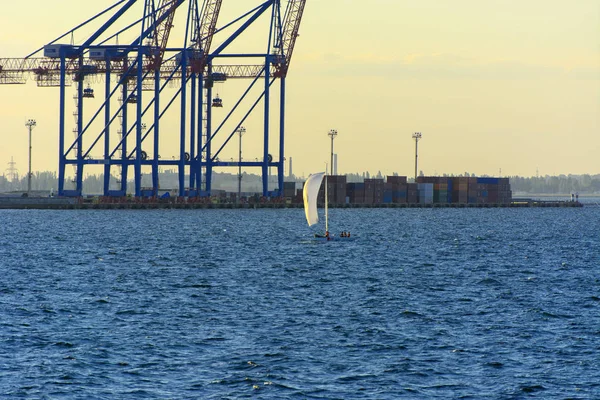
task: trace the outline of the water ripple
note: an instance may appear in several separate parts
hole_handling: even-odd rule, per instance
[[[214,210],[76,211],[2,210],[0,300],[0,398],[112,398],[135,399],[193,398],[217,399],[238,398],[358,399],[435,398],[600,398],[597,356],[600,346],[600,280],[596,275],[600,262],[600,208],[577,209],[391,209],[331,210],[331,224],[355,233],[353,242],[315,243],[300,210]]]

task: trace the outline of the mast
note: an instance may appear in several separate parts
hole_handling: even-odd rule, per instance
[[[328,179],[327,181],[328,169],[327,165],[326,163],[325,182],[325,227],[325,231],[328,232]]]

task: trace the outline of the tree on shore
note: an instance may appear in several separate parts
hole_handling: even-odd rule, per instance
[[[568,175],[529,177],[514,176],[509,178],[512,192],[539,194],[567,194],[576,192],[580,194],[600,194],[600,174],[593,175],[585,174],[583,175]],[[34,172],[32,178],[32,191],[57,191],[57,173],[52,171],[45,171],[41,172]],[[238,178],[236,174],[224,173],[213,173],[213,189],[232,191],[237,190]],[[0,175],[0,193],[26,191],[27,187],[27,175],[11,180],[4,175]],[[93,194],[101,194],[103,190],[103,174],[85,176],[83,184],[84,193]],[[159,177],[160,187],[164,189],[174,189],[178,187],[178,175],[176,170],[166,170],[161,172]],[[261,192],[262,180],[259,175],[244,173],[244,184],[247,191]],[[369,172],[346,173],[346,182],[361,182],[372,176]],[[301,183],[305,178],[297,177],[285,179]],[[277,183],[277,176],[270,176],[270,186]],[[142,180],[143,186],[146,184],[150,185],[150,181],[145,175]],[[379,170],[375,177],[385,179],[384,175]],[[466,173],[460,176],[476,176],[473,174]],[[112,176],[111,181],[116,182],[118,177]],[[128,187],[133,190],[133,180]]]

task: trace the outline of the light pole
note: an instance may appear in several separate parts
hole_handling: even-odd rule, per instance
[[[287,159],[286,157],[283,157],[283,163],[282,161],[283,167],[283,173],[284,179],[286,175],[285,174],[285,163]]]
[[[31,189],[32,167],[32,160],[31,162],[32,154],[32,133],[33,127],[37,126],[36,125],[36,121],[33,119],[29,119],[24,125],[28,127],[29,133],[29,163],[28,184],[27,194],[29,198]]]
[[[418,161],[418,142],[422,137],[422,136],[421,132],[415,132],[412,136],[415,140],[415,184],[417,181]]]
[[[337,130],[333,129],[331,129],[328,133],[328,135],[331,139],[331,174],[329,175],[333,175],[333,153],[334,155],[333,148],[333,144],[334,140],[338,133]]]
[[[238,197],[237,201],[240,202],[241,198],[241,188],[242,174],[241,170],[242,154],[242,136],[246,131],[245,127],[241,126],[239,127],[238,127],[237,131],[239,135],[239,152],[238,173]]]

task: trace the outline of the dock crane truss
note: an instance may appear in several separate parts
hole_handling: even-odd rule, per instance
[[[79,196],[83,195],[82,180],[84,165],[104,164],[104,196],[124,196],[127,192],[127,178],[129,167],[134,169],[135,197],[158,194],[158,166],[172,166],[178,169],[180,196],[211,195],[212,168],[237,166],[262,168],[263,196],[281,195],[283,186],[285,91],[285,82],[305,6],[306,0],[289,0],[282,19],[281,0],[266,0],[241,17],[242,25],[211,52],[211,43],[221,30],[216,27],[223,0],[204,0],[201,9],[197,0],[145,0],[144,15],[137,22],[119,32],[141,23],[142,33],[129,45],[111,45],[96,41],[138,0],[119,0],[112,6],[77,27],[78,28],[120,6],[104,25],[80,45],[65,45],[57,43],[62,37],[43,47],[44,57],[9,58],[0,58],[0,84],[24,84],[32,78],[39,87],[58,87],[60,92],[59,117],[59,196]],[[223,142],[216,152],[212,150],[223,125],[233,111],[231,111],[213,132],[212,97],[212,82],[230,79],[251,79],[249,88],[235,105],[234,110],[253,86],[264,79],[264,90],[231,133],[225,132]],[[219,160],[218,156],[244,121],[261,101],[264,105],[263,158],[257,161],[227,162]],[[263,14],[269,10],[271,15],[268,52],[261,54],[225,54],[224,50]],[[173,160],[159,159],[160,118],[177,97],[181,102],[179,157]],[[278,161],[269,154],[270,89],[276,79],[280,81],[279,148]],[[170,34],[176,11],[185,1],[189,2],[185,40],[182,46],[169,47]],[[65,137],[65,87],[77,86],[75,119],[75,142],[69,143]],[[84,88],[85,80],[105,83],[104,102],[89,121],[84,121],[84,99],[93,98],[91,87]],[[88,149],[83,149],[83,139],[91,123],[104,112],[104,127]],[[262,58],[262,63],[220,64],[213,63],[220,57],[233,57]],[[142,164],[152,167],[152,188],[146,191],[141,188]],[[163,108],[162,91],[166,85],[178,82],[182,86]],[[64,188],[65,168],[68,164],[75,167],[75,190],[68,190]],[[278,191],[268,192],[268,167],[277,167]],[[111,167],[120,167],[119,190],[110,189]],[[142,143],[151,133],[153,137],[154,150],[152,156],[142,149]],[[90,152],[103,139],[104,157],[92,159]],[[154,121],[146,132],[142,117],[153,107]],[[115,147],[111,130],[118,115],[120,140]],[[110,99],[118,95],[123,102],[116,112],[110,109]],[[185,185],[186,169],[190,175],[189,187]],[[128,110],[128,104],[136,108],[133,117]],[[142,96],[143,91],[153,91],[152,97]],[[118,82],[113,85],[111,75],[118,75]]]

